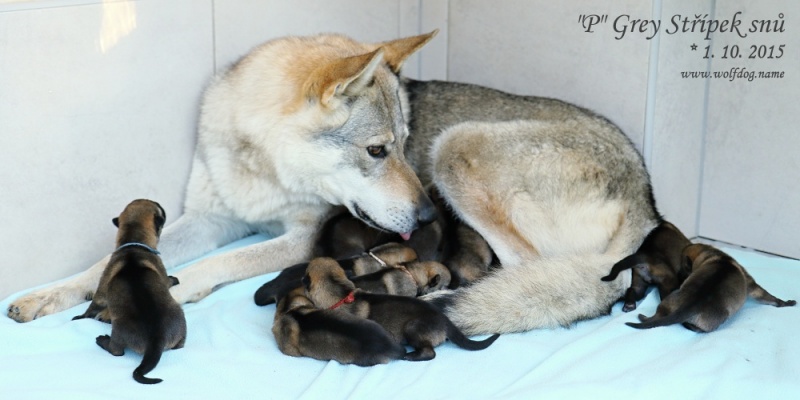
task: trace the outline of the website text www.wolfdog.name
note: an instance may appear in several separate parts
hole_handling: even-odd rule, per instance
[[[747,70],[746,68],[734,67],[728,70],[714,71],[681,71],[680,73],[682,78],[687,79],[725,79],[729,81],[740,80],[744,80],[751,82],[757,79],[781,79],[785,77],[785,71],[763,71]]]

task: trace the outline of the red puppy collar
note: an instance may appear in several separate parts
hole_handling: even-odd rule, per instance
[[[338,302],[333,305],[328,309],[333,310],[339,307],[344,304],[349,304],[355,302],[354,291],[351,291],[350,293]]]

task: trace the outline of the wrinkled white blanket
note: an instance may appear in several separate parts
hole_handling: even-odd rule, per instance
[[[435,360],[415,363],[402,361],[367,368],[286,356],[278,351],[271,330],[275,306],[257,307],[252,300],[255,290],[278,273],[274,273],[228,285],[198,303],[184,306],[189,329],[185,348],[167,352],[149,376],[165,379],[158,385],[140,385],[131,378],[132,370],[141,362],[141,356],[131,352],[115,358],[94,344],[95,336],[110,333],[110,325],[93,320],[70,321],[72,317],[83,312],[89,303],[23,325],[0,316],[0,399],[185,399],[381,399],[594,398],[739,398],[784,399],[800,397],[800,347],[793,338],[800,333],[800,307],[776,308],[748,301],[740,312],[711,334],[696,334],[678,325],[639,331],[623,324],[640,313],[653,314],[659,298],[652,290],[633,313],[621,313],[621,303],[614,307],[612,315],[579,323],[570,328],[503,335],[487,350],[472,352],[462,350],[448,342],[438,348]],[[723,248],[743,264],[760,284],[779,298],[800,300],[800,262],[745,251]],[[256,234],[217,251],[225,250],[268,239]],[[0,302],[3,311],[20,292]]]

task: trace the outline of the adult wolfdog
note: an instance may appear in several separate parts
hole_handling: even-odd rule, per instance
[[[437,297],[451,319],[468,334],[512,332],[567,324],[606,313],[630,282],[630,273],[613,282],[600,281],[613,264],[633,252],[659,220],[643,160],[623,133],[608,120],[584,109],[557,100],[512,95],[474,85],[401,79],[398,74],[405,59],[436,35],[432,33],[375,44],[363,43],[338,35],[278,38],[261,45],[214,79],[206,91],[202,105],[197,144],[182,217],[165,229],[160,246],[166,266],[175,266],[256,231],[281,235],[273,239],[203,260],[174,274],[182,282],[171,290],[178,303],[199,301],[219,286],[308,260],[316,233],[335,206],[343,206],[368,225],[409,237],[414,230],[436,218],[436,210],[422,188],[434,183],[456,214],[485,238],[495,252],[503,267],[471,286]],[[84,302],[96,287],[107,257],[73,279],[15,299],[7,314],[16,321],[28,321]]]

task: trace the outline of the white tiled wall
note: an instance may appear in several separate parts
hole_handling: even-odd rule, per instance
[[[116,229],[110,222],[132,198],[147,197],[161,202],[171,219],[180,213],[194,139],[195,115],[202,89],[213,69],[211,0],[174,0],[169,2],[129,1],[71,5],[43,2],[46,7],[0,12],[0,212],[0,251],[3,255],[0,267],[0,296],[83,270],[113,248]]]
[[[582,1],[507,0],[503,2],[472,0],[170,0],[46,0],[18,1],[0,0],[0,251],[0,296],[81,271],[112,248],[115,229],[109,221],[129,201],[140,196],[160,200],[172,221],[179,215],[193,147],[198,101],[209,77],[262,41],[281,35],[339,31],[364,41],[379,41],[440,29],[438,37],[405,64],[405,73],[412,77],[473,82],[509,91],[561,98],[598,111],[617,123],[646,154],[661,211],[691,235],[701,235],[800,257],[800,245],[791,231],[800,217],[796,174],[798,149],[796,100],[800,85],[796,76],[776,82],[744,83],[681,79],[680,70],[723,67],[723,63],[707,63],[686,47],[701,38],[690,35],[663,36],[653,41],[631,37],[617,41],[607,27],[592,34],[583,32],[577,20],[580,14],[629,14],[640,19],[683,13],[727,13],[740,8],[755,16],[763,3],[765,17],[800,15],[800,3],[779,0],[761,1],[624,0]],[[798,36],[788,33],[779,37],[789,46],[781,68],[796,74]],[[761,68],[765,63],[753,62],[742,65]]]
[[[784,71],[786,76],[781,79],[756,79],[751,82],[743,80],[712,79],[709,83],[705,162],[699,225],[701,234],[706,237],[751,246],[758,249],[800,257],[800,118],[800,35],[796,32],[800,25],[800,2],[776,0],[739,0],[732,2],[717,1],[715,13],[719,18],[728,18],[738,11],[742,11],[745,24],[752,20],[784,21],[785,33],[748,33],[744,39],[729,35],[720,35],[714,39],[715,57],[710,66],[711,71],[728,71],[732,68],[744,68],[748,71]],[[777,46],[785,44],[785,52],[780,59],[750,58],[752,46]],[[723,45],[741,47],[741,59],[722,59]]]
[[[481,0],[461,0],[450,2],[448,79],[480,84],[515,93],[559,98],[594,110],[606,116],[622,128],[637,146],[641,149],[644,120],[649,42],[642,40],[617,40],[606,32],[585,33],[577,19],[582,14],[616,15],[624,12],[649,18],[651,4],[639,0],[584,2],[580,1],[506,0],[501,3]]]

